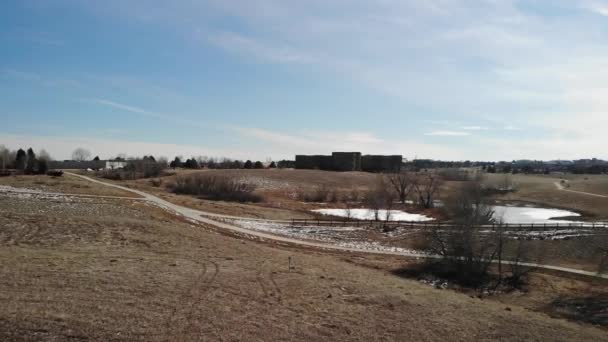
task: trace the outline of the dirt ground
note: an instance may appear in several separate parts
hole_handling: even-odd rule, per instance
[[[557,310],[547,309],[548,304],[566,294],[576,299],[591,285],[597,291],[605,288],[605,284],[590,284],[583,280],[568,280],[554,293],[541,286],[519,296],[483,300],[466,294],[432,288],[417,281],[394,276],[392,271],[412,261],[398,258],[330,253],[254,241],[222,234],[214,229],[182,221],[157,208],[135,201],[111,199],[56,199],[52,201],[34,196],[27,198],[0,194],[0,341],[52,341],[75,340],[132,341],[240,340],[307,341],[345,340],[355,341],[536,340],[569,341],[608,341],[606,329],[547,315],[559,316]],[[552,284],[559,283],[548,275],[538,275]],[[290,257],[295,267],[290,271],[287,264]],[[561,317],[573,318],[562,308]]]

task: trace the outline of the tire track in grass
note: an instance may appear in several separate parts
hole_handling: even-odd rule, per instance
[[[194,262],[200,265],[202,270],[197,276],[193,284],[183,292],[165,323],[165,330],[167,333],[167,339],[174,341],[182,341],[186,335],[194,330],[196,318],[196,313],[205,296],[210,290],[217,277],[220,272],[220,268],[218,264],[205,258],[203,262]],[[208,267],[209,263],[213,267]],[[186,305],[186,301],[189,301],[188,305]]]
[[[207,299],[211,289],[211,286],[215,281],[220,271],[219,265],[215,262],[206,259],[205,261],[213,266],[212,271],[209,271],[210,267],[206,267],[205,277],[198,285],[194,287],[194,300],[192,300],[186,319],[186,325],[182,331],[182,336],[187,336],[187,334],[194,332],[196,328],[195,323],[197,320],[197,313],[200,313],[200,309],[203,304],[205,299]],[[213,327],[213,321],[209,319],[208,323]]]

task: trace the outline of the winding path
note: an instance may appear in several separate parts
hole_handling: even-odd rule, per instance
[[[554,183],[558,190],[574,193],[590,196],[602,198],[608,198],[608,196],[604,195],[596,194],[587,192],[572,190],[566,188],[559,182],[554,182]]]
[[[302,240],[256,231],[250,230],[233,225],[221,222],[208,218],[209,216],[222,217],[221,215],[206,212],[177,205],[145,192],[114,184],[105,182],[85,176],[67,172],[65,174],[72,176],[81,178],[91,182],[131,192],[142,196],[144,200],[194,221],[207,224],[224,229],[239,233],[264,239],[308,247],[348,252],[373,254],[403,256],[407,257],[422,258],[442,258],[438,255],[431,255],[423,253],[370,250],[348,247],[337,246],[329,244],[318,242]],[[563,267],[531,263],[518,263],[523,266],[557,271],[574,274],[608,279],[608,274],[600,274],[593,272]],[[503,261],[504,264],[510,264],[513,262],[507,261]]]

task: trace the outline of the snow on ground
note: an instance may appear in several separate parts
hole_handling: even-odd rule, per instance
[[[4,185],[0,185],[0,192],[4,192],[21,193],[43,193],[43,191],[39,190],[32,189],[26,188],[18,188],[10,186]]]
[[[353,219],[364,220],[372,220],[376,219],[375,212],[370,209],[317,209],[311,211],[324,215],[328,215],[342,217],[349,217]],[[378,210],[378,217],[383,220],[386,220],[388,213],[389,217],[389,220],[396,221],[421,222],[434,220],[433,219],[424,215],[408,213],[400,210]]]
[[[580,217],[578,213],[566,210],[528,207],[500,206],[494,206],[495,213],[494,215],[496,219],[502,219],[503,222],[508,224],[553,223],[572,223],[575,221],[559,220],[555,218],[572,217]]]
[[[356,233],[364,232],[365,228],[355,227],[329,227],[307,226],[300,226],[294,227],[287,223],[268,222],[237,219],[229,222],[246,229],[265,232],[294,238],[319,241],[332,244],[337,246],[349,248],[356,248],[361,250],[416,253],[422,254],[423,252],[392,246],[387,246],[374,241],[364,241],[362,237]]]

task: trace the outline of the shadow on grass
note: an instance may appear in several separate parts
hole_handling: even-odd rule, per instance
[[[482,273],[470,268],[465,265],[441,261],[435,261],[406,266],[392,271],[393,274],[401,277],[423,281],[434,285],[437,287],[446,287],[445,284],[453,284],[463,288],[476,289],[486,288],[496,282],[496,277],[491,275]]]
[[[601,294],[597,295],[584,297],[560,297],[551,302],[548,308],[551,313],[555,315],[569,319],[608,327],[608,294]]]

